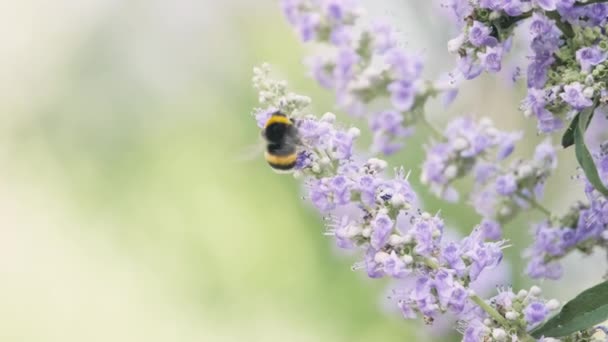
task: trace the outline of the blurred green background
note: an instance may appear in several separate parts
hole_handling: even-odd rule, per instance
[[[385,312],[381,303],[387,282],[369,280],[349,268],[359,258],[339,253],[324,235],[321,218],[301,200],[300,185],[289,176],[276,176],[260,157],[246,162],[241,156],[258,142],[258,131],[250,116],[257,97],[250,85],[252,65],[270,61],[279,77],[287,78],[295,91],[312,96],[317,113],[334,110],[332,96],[307,78],[301,59],[310,49],[301,45],[285,22],[275,1],[139,1],[95,0],[43,2],[28,0],[0,3],[0,231],[0,341],[395,341],[432,340],[420,326]],[[404,46],[424,53],[429,61],[428,75],[434,76],[453,59],[443,51],[450,32],[444,17],[430,15],[431,4],[409,1],[364,1],[371,16],[387,16],[401,31]],[[521,145],[520,155],[528,155],[537,141],[532,122],[522,119],[516,105],[524,92],[497,78],[483,78],[468,85],[450,111],[431,105],[430,117],[439,126],[456,113],[491,114],[501,128],[525,129],[531,139]],[[550,183],[547,205],[560,212],[572,197],[581,197],[578,183],[569,180],[576,168],[569,153],[560,153],[565,166]],[[448,225],[466,232],[480,219],[466,204],[447,205],[430,197],[424,188],[415,184],[429,212],[441,209]],[[519,257],[528,240],[526,220],[541,218],[536,213],[510,224],[508,236],[514,246],[508,252],[516,287],[531,284],[520,276],[523,265]],[[428,132],[420,129],[402,154],[390,158],[392,164],[411,168],[416,181]],[[575,286],[545,284],[562,300],[598,278],[579,269]]]

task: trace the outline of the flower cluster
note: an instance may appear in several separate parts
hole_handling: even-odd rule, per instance
[[[534,243],[526,250],[525,254],[529,259],[526,273],[533,278],[560,279],[563,273],[559,260],[576,250],[589,255],[595,247],[608,248],[608,199],[596,191],[589,183],[585,181],[585,193],[587,197],[587,203],[575,203],[566,214],[558,218],[551,218],[534,225]],[[607,154],[601,154],[600,159],[605,160]]]
[[[520,211],[532,206],[543,211],[538,205],[537,200],[542,197],[546,180],[557,166],[557,158],[555,149],[549,142],[545,141],[536,147],[534,158],[530,160],[515,160],[508,168],[502,169],[498,164],[486,163],[479,163],[474,170],[475,176],[475,185],[472,195],[472,201],[477,212],[485,218],[492,219],[502,223],[509,221]]]
[[[354,1],[340,0],[282,0],[285,16],[304,41],[313,40],[325,46],[329,53],[310,57],[307,61],[312,75],[321,86],[334,90],[339,105],[354,115],[367,115],[370,129],[374,133],[372,151],[391,155],[403,146],[403,138],[410,136],[413,130],[412,125],[416,118],[414,112],[423,107],[427,98],[441,91],[453,98],[454,81],[427,82],[422,79],[423,64],[420,56],[408,53],[399,46],[396,33],[392,27],[383,22],[375,22],[369,25],[358,25],[361,12]],[[377,100],[390,99],[390,104]],[[372,102],[379,103],[370,110]]]
[[[606,132],[597,122],[608,104],[608,0],[441,0],[454,14],[460,34],[448,43],[448,49],[458,55],[457,70],[436,81],[424,81],[422,57],[405,52],[398,42],[398,33],[384,22],[367,23],[362,20],[363,12],[354,0],[281,0],[284,14],[303,41],[315,41],[323,52],[307,59],[311,74],[320,85],[334,91],[339,107],[356,116],[366,118],[372,135],[372,152],[390,154],[401,150],[404,138],[411,135],[415,121],[426,123],[437,136],[426,148],[426,158],[422,166],[421,181],[436,195],[448,201],[457,201],[460,196],[454,185],[457,180],[471,175],[473,185],[467,199],[482,218],[482,222],[461,240],[446,242],[446,229],[440,216],[423,210],[403,168],[396,168],[392,176],[387,175],[388,162],[356,153],[355,142],[361,131],[354,127],[342,127],[333,113],[327,113],[319,118],[306,112],[311,99],[288,91],[286,83],[270,79],[268,66],[254,69],[253,83],[259,94],[260,106],[253,115],[262,129],[271,114],[279,110],[291,119],[297,132],[297,157],[294,175],[303,179],[308,199],[327,219],[327,235],[333,236],[340,248],[361,250],[363,256],[353,269],[364,269],[370,278],[387,277],[400,280],[390,296],[406,319],[421,316],[429,325],[442,313],[451,312],[458,316],[460,329],[466,342],[534,341],[531,330],[540,325],[560,304],[555,300],[544,300],[538,287],[516,293],[502,288],[494,298],[483,300],[472,289],[481,274],[501,264],[505,243],[502,227],[524,210],[535,208],[548,217],[533,227],[534,243],[524,252],[529,261],[527,272],[530,277],[556,279],[563,275],[559,260],[574,250],[590,253],[595,247],[608,248],[608,200],[600,183],[608,184],[608,143],[601,146],[598,153],[581,133],[583,122],[591,126],[585,136]],[[546,181],[557,167],[556,151],[549,137],[537,146],[532,158],[507,160],[523,133],[500,131],[486,117],[478,120],[466,116],[453,119],[441,133],[425,120],[423,110],[428,99],[442,93],[449,101],[456,94],[457,80],[475,78],[484,72],[497,73],[502,69],[503,59],[518,38],[514,31],[527,33],[529,48],[526,61],[527,81],[527,94],[519,106],[525,115],[536,117],[538,132],[553,133],[573,122],[561,142],[566,146],[576,142],[576,156],[586,175],[585,184],[586,203],[576,202],[565,215],[558,218],[540,204]],[[595,328],[586,328],[558,341],[594,341]],[[541,338],[545,342],[558,340]]]
[[[463,342],[490,341],[520,341],[521,336],[516,335],[518,331],[525,331],[536,326],[547,318],[551,312],[559,308],[559,303],[556,299],[547,300],[541,297],[542,291],[538,286],[532,286],[529,291],[523,290],[515,293],[509,288],[499,289],[499,294],[489,300],[485,304],[495,309],[499,316],[490,316],[478,307],[473,308],[468,314],[470,317],[468,322],[463,322],[460,328],[463,333]]]
[[[479,161],[488,162],[499,162],[506,158],[513,152],[515,142],[521,138],[521,132],[502,132],[496,129],[489,118],[483,118],[478,122],[470,117],[459,117],[448,124],[443,134],[442,141],[431,145],[427,149],[426,159],[423,164],[421,178],[421,182],[428,185],[433,193],[449,201],[458,201],[459,195],[451,185],[454,180],[465,176],[473,170]]]
[[[501,62],[505,53],[509,50],[513,39],[514,28],[529,18],[528,30],[530,41],[530,53],[528,57],[527,74],[528,95],[522,103],[522,109],[527,116],[537,117],[539,132],[548,133],[562,129],[565,121],[572,119],[581,110],[607,100],[605,91],[607,71],[608,41],[603,28],[608,18],[608,5],[600,3],[588,4],[584,1],[568,0],[496,1],[476,1],[452,0],[451,6],[460,21],[465,23],[461,34],[449,42],[448,47],[450,51],[459,55],[458,70],[468,79],[475,78],[484,71],[497,72],[501,70]]]
[[[469,198],[476,210],[484,219],[480,225],[487,239],[499,239],[501,235],[501,225],[511,219],[521,210],[537,205],[536,200],[542,196],[545,181],[557,166],[557,158],[554,147],[547,141],[538,145],[533,160],[517,160],[507,168],[502,168],[499,163],[512,154],[516,142],[523,135],[519,132],[502,132],[496,129],[490,120],[486,118],[476,121],[468,117],[459,117],[448,124],[443,136],[443,141],[427,146],[427,155],[422,167],[421,182],[429,186],[431,192],[449,201],[457,201],[460,195],[452,186],[453,181],[471,174],[474,175],[474,189]]]
[[[388,277],[411,280],[413,287],[396,289],[393,296],[405,318],[414,318],[421,314],[429,323],[437,316],[448,311],[455,313],[468,327],[465,333],[465,342],[469,335],[502,329],[508,334],[525,335],[527,330],[535,324],[545,319],[548,309],[542,317],[530,300],[522,298],[517,307],[512,307],[518,318],[506,322],[499,327],[480,330],[476,327],[480,318],[482,323],[488,316],[478,309],[489,310],[492,315],[507,315],[499,310],[489,308],[470,288],[484,270],[496,267],[502,260],[505,241],[487,242],[480,227],[474,229],[471,234],[458,242],[443,243],[444,223],[438,215],[433,215],[418,208],[416,194],[410,185],[403,169],[398,169],[392,179],[383,175],[388,163],[374,158],[362,162],[358,161],[352,150],[352,140],[348,145],[348,157],[338,152],[339,148],[328,148],[327,142],[343,131],[335,127],[332,115],[325,114],[321,120],[301,113],[304,107],[296,106],[298,111],[284,112],[288,115],[298,117],[298,130],[303,141],[302,155],[315,155],[311,158],[316,161],[321,155],[328,160],[313,167],[300,167],[299,174],[306,177],[307,196],[318,210],[331,218],[328,227],[328,234],[334,236],[339,247],[363,249],[365,258],[353,268],[364,268],[370,278]],[[286,93],[284,83],[268,80],[267,67],[255,69],[254,81],[256,88],[265,90],[262,104],[290,103],[284,99]],[[316,138],[328,133],[331,139]],[[539,299],[534,301],[545,307],[544,302]],[[266,113],[268,109],[261,109],[258,113]],[[277,84],[281,87],[263,86]],[[500,335],[494,340],[502,341]],[[268,88],[279,89],[273,92]]]

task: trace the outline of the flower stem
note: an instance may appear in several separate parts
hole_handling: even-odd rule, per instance
[[[503,327],[507,327],[509,325],[507,320],[495,309],[488,304],[481,298],[479,296],[472,294],[469,298],[476,304],[481,308],[491,317]]]
[[[425,113],[422,109],[419,112],[418,118],[420,122],[421,123],[427,127],[435,137],[441,140],[443,140],[443,134],[436,128],[426,119]]]
[[[580,6],[584,6],[592,4],[601,3],[607,3],[608,1],[608,0],[590,0],[584,3],[577,3],[573,6],[579,7]]]
[[[530,205],[544,214],[549,218],[551,218],[551,211],[546,208],[539,203],[534,199],[532,198],[528,198],[527,200],[530,204]]]

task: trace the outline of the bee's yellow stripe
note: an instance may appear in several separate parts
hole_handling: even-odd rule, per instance
[[[272,124],[277,123],[282,123],[287,125],[291,125],[292,124],[291,120],[287,117],[283,115],[272,115],[268,120],[265,125],[265,127],[267,127]]]
[[[265,154],[265,158],[268,163],[272,165],[276,165],[283,166],[289,165],[295,163],[297,158],[297,153],[295,153],[288,155],[283,156],[273,155],[266,152]]]

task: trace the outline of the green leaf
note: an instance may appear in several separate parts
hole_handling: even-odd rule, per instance
[[[572,120],[569,126],[565,132],[564,133],[561,140],[561,144],[564,148],[568,148],[568,147],[573,145],[574,143],[574,133],[576,126],[577,128],[579,115],[578,113]]]
[[[597,190],[605,196],[608,196],[608,190],[604,185],[599,175],[592,156],[587,147],[584,140],[584,133],[593,114],[595,107],[595,105],[586,109],[579,114],[578,124],[575,128],[574,133],[575,151],[576,157],[588,180],[594,187]]]
[[[575,332],[587,329],[608,319],[608,280],[582,292],[572,300],[565,304],[559,314],[555,315],[544,324],[530,332],[533,337],[538,338],[543,336],[548,337],[560,337],[567,336]]]

